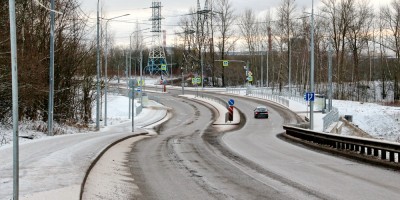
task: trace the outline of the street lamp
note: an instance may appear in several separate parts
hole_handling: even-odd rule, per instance
[[[312,0],[312,4],[311,21],[311,48],[311,57],[310,76],[310,92],[314,93],[314,0]],[[314,128],[314,102],[312,101],[310,101],[310,129],[313,130]]]
[[[54,101],[54,27],[55,21],[54,4],[54,0],[51,0],[50,24],[50,64],[49,69],[50,67],[49,74],[50,79],[49,82],[49,93],[48,122],[48,134],[49,136],[53,136],[53,121]]]
[[[263,75],[263,69],[264,71],[263,67],[264,69],[263,63],[264,51],[264,47],[265,46],[261,45],[261,74],[260,72],[261,78],[260,76],[261,80],[260,87],[261,89],[264,85],[263,82],[264,84]]]
[[[129,37],[130,42],[129,45],[129,60],[127,64],[128,64],[127,72],[128,82],[131,81],[132,77],[132,60],[131,55],[133,50],[132,49],[132,35],[135,33],[142,32],[142,31],[150,29],[151,28],[146,28],[144,29],[136,30],[131,33]],[[131,105],[132,105],[131,101],[131,97],[129,97],[129,120],[132,114],[132,121],[134,116],[133,111],[134,109],[132,108],[131,110]],[[135,69],[135,76],[136,74],[136,67]],[[131,111],[132,109],[132,113],[131,115]],[[133,90],[132,92],[134,92]]]
[[[13,199],[18,200],[19,196],[19,143],[18,136],[19,138],[18,123],[18,79],[17,44],[17,40],[16,21],[15,0],[9,0],[9,10],[10,32],[10,39],[11,55],[12,91],[12,100],[13,104],[12,105],[13,139]]]
[[[106,39],[105,56],[105,118],[104,125],[107,126],[107,85],[108,87],[107,80],[107,66],[108,60],[107,62],[108,54],[108,38],[107,34],[108,32],[107,28],[108,26],[108,22],[114,19],[130,15],[131,14],[125,14],[123,15],[122,15],[107,19],[105,19],[106,21],[105,30],[106,28],[105,35]]]
[[[99,28],[100,24],[99,11],[99,0],[97,2],[97,19],[96,17],[97,23],[97,65],[96,63],[97,67],[96,86],[97,89],[96,94],[96,130],[99,131],[100,129],[100,121],[99,123],[100,115],[100,53],[99,34]]]

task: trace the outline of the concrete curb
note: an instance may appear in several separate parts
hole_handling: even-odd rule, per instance
[[[85,185],[87,181],[89,175],[93,168],[105,153],[111,148],[121,142],[130,138],[140,136],[146,135],[153,134],[153,129],[161,123],[169,119],[168,110],[170,109],[166,108],[167,111],[160,119],[153,123],[144,125],[142,128],[136,129],[134,130],[139,132],[140,133],[135,133],[132,135],[121,138],[113,142],[105,147],[96,157],[91,163],[87,170],[86,171],[82,182],[80,187],[79,198],[81,200],[83,196]]]
[[[79,199],[82,200],[82,197],[84,192],[84,188],[89,175],[94,166],[95,166],[100,159],[105,153],[106,152],[115,145],[122,141],[123,141],[130,138],[140,136],[149,134],[146,132],[142,132],[144,133],[140,133],[125,137],[122,138],[117,140],[110,144],[101,151],[93,161],[90,165],[88,169],[86,170],[84,178],[81,184],[79,195]]]
[[[193,95],[179,95],[181,96],[191,100],[195,100],[203,102],[208,104],[215,108],[218,111],[219,115],[213,123],[213,125],[236,125],[240,124],[241,120],[240,117],[240,113],[236,107],[234,108],[233,115],[233,121],[226,121],[226,114],[228,111],[228,109],[224,106],[216,102],[205,98],[199,97],[197,97]]]

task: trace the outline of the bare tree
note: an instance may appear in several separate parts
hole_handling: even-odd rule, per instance
[[[9,81],[11,76],[10,62],[10,43],[9,36],[10,34],[8,24],[8,1],[1,1],[0,4],[0,95],[0,122],[7,122],[10,117],[11,110],[12,106],[11,87],[11,81]]]
[[[296,0],[282,0],[282,3],[278,9],[278,16],[280,25],[282,29],[282,33],[284,33],[284,38],[281,39],[286,40],[287,46],[287,78],[288,84],[291,84],[291,63],[292,59],[291,57],[292,55],[291,50],[292,46],[291,41],[293,39],[292,37],[294,30],[294,17],[296,6],[294,2]],[[289,85],[289,89],[291,89],[291,85]]]
[[[79,3],[75,0],[61,0],[56,3],[56,10],[61,11],[56,15],[55,30],[55,60],[54,87],[55,91],[54,114],[54,120],[58,122],[67,122],[74,123],[80,121],[90,122],[91,104],[93,100],[90,96],[94,84],[88,85],[89,97],[83,101],[84,98],[81,91],[85,86],[82,80],[86,79],[93,83],[93,76],[95,72],[83,73],[87,67],[93,70],[93,65],[86,62],[91,58],[90,50],[90,45],[84,40],[86,28],[86,18],[79,9]],[[19,82],[20,106],[19,115],[21,119],[27,119],[47,121],[49,77],[49,50],[50,20],[49,18],[50,10],[44,7],[50,7],[50,1],[40,0],[40,5],[36,0],[16,1],[18,50]],[[8,41],[9,33],[8,26],[0,29],[0,37]],[[5,59],[1,53],[0,66],[10,66],[9,55],[5,55]],[[7,5],[0,5],[0,20],[7,19],[5,9]],[[0,41],[0,51],[9,51],[9,46],[8,42]],[[11,88],[1,81],[0,88],[5,88],[5,95]],[[6,69],[0,74],[8,74],[10,69]],[[81,105],[86,103],[87,109],[80,109]],[[7,112],[0,107],[0,113]],[[2,22],[1,26],[7,24]],[[88,117],[84,120],[82,116]]]
[[[256,69],[258,68],[252,67],[254,64],[255,66],[255,52],[257,49],[258,31],[257,20],[254,11],[250,9],[246,9],[243,14],[239,17],[239,27],[241,35],[243,38],[245,42],[245,47],[248,51],[250,58],[250,64],[251,66],[246,66],[246,67],[257,70]]]
[[[181,27],[181,32],[177,33],[179,37],[181,37],[183,41],[181,48],[183,51],[183,65],[180,70],[186,71],[186,73],[190,72],[191,73],[198,70],[198,64],[199,60],[197,56],[196,48],[197,46],[195,40],[196,42],[196,36],[195,34],[197,29],[195,16],[191,15],[184,17],[180,20],[179,24]],[[188,12],[191,13],[196,13],[193,9]]]
[[[338,85],[338,88],[336,92],[336,98],[344,98],[344,91],[342,83],[346,81],[345,72],[345,68],[346,42],[346,37],[348,33],[351,22],[351,18],[354,5],[354,0],[322,0],[323,6],[322,11],[327,17],[331,23],[332,36],[331,37],[333,41],[333,46],[336,52],[336,81]]]
[[[233,25],[234,19],[234,13],[233,15],[234,9],[233,11],[231,0],[218,0],[216,1],[216,5],[215,7],[217,15],[216,16],[219,24],[218,29],[219,29],[219,33],[217,41],[217,47],[220,53],[220,59],[225,61],[227,52],[233,49],[234,45],[235,45],[236,39],[233,39],[234,33]],[[222,87],[225,87],[226,84],[225,79],[225,69],[222,65],[222,63],[220,63],[221,75],[222,83]]]
[[[260,37],[259,35],[260,41],[262,58],[266,56],[263,55],[267,54],[268,60],[264,59],[262,59],[261,64],[261,66],[265,67],[265,62],[268,66],[268,68],[264,71],[262,75],[265,77],[265,73],[267,76],[267,80],[263,80],[268,84],[265,85],[269,86],[269,79],[270,73],[268,72],[273,70],[269,70],[269,63],[270,57],[269,55],[272,51],[272,44],[273,46],[272,39],[272,25],[273,21],[272,19],[270,9],[264,18],[264,22],[260,24]]]
[[[371,23],[373,15],[372,10],[373,10],[368,1],[364,1],[362,2],[358,2],[354,4],[355,5],[348,9],[352,9],[350,18],[351,18],[350,22],[348,35],[347,40],[348,38],[349,49],[351,50],[353,58],[351,76],[351,82],[353,82],[356,90],[357,95],[356,100],[360,100],[360,87],[361,89],[360,82],[360,59],[361,51],[367,46],[369,38],[369,34],[371,27]]]
[[[399,100],[400,98],[399,80],[400,72],[400,0],[392,0],[390,6],[385,7],[381,9],[382,17],[383,21],[384,19],[384,23],[383,25],[387,28],[390,35],[388,35],[386,48],[388,48],[394,52],[396,57],[396,63],[394,69],[393,75],[394,83],[394,95],[395,100]]]

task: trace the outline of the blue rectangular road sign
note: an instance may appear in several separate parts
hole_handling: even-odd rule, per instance
[[[304,94],[304,99],[307,101],[312,101],[312,103],[315,99],[315,93],[311,92],[308,92]]]

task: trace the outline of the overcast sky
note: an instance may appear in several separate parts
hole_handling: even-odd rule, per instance
[[[150,7],[153,1],[151,0],[100,0],[103,14],[106,18],[110,18],[126,14],[130,14],[129,16],[123,17],[109,22],[109,34],[113,35],[116,44],[121,45],[128,46],[129,40],[129,36],[135,29],[135,24],[137,20],[140,23],[141,29],[149,28],[151,23],[149,20],[152,14]],[[167,41],[172,41],[170,40],[173,36],[174,30],[179,30],[179,27],[176,26],[180,16],[189,13],[190,8],[197,8],[197,0],[156,0],[161,2],[163,7],[162,8],[161,13],[164,18],[162,22],[162,29],[167,31]],[[273,12],[277,6],[281,5],[282,0],[231,0],[234,9],[236,14],[240,14],[246,9],[253,9],[258,16],[265,16],[269,9]],[[94,28],[95,23],[97,0],[80,0],[84,12],[91,16],[91,24]],[[295,0],[298,9],[302,11],[302,8],[311,9],[312,0]],[[370,2],[376,7],[388,4],[391,0],[371,0]],[[315,10],[317,10],[321,0],[314,0]],[[203,9],[205,0],[200,0],[201,6]],[[150,33],[144,33],[148,35]]]

